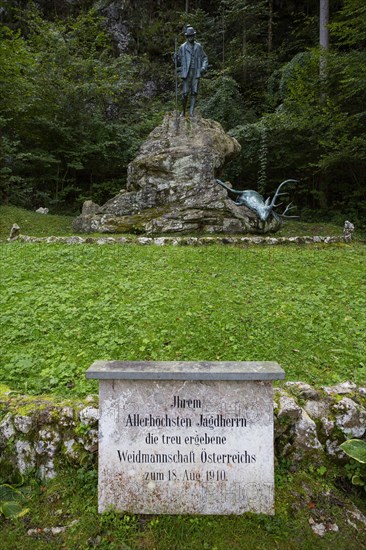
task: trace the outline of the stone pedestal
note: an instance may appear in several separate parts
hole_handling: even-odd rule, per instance
[[[227,192],[215,180],[228,160],[240,152],[240,144],[225,132],[218,122],[198,116],[191,119],[177,118],[174,113],[168,113],[160,126],[155,128],[141,147],[137,157],[128,165],[127,187],[101,207],[89,201],[84,202],[82,214],[74,220],[73,229],[78,232],[143,233],[154,235],[162,234],[221,233],[265,233],[279,229],[281,222],[272,216],[267,222],[260,221],[255,213],[243,205],[239,206],[229,198]]]
[[[284,372],[275,362],[222,362],[208,363],[186,362],[109,362],[97,361],[87,370],[87,377],[100,379],[99,457],[99,511],[103,512],[111,506],[118,510],[144,514],[240,514],[247,511],[274,514],[273,398],[272,380],[284,378]]]

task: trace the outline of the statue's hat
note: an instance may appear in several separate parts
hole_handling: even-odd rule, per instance
[[[196,32],[193,27],[189,26],[187,26],[185,31],[185,35],[188,36],[192,36],[196,34]]]

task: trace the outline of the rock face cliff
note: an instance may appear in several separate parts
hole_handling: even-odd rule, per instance
[[[213,233],[237,233],[250,232],[263,233],[277,229],[279,224],[274,218],[265,223],[261,222],[253,212],[244,206],[238,206],[227,196],[227,192],[216,183],[215,179],[226,162],[240,150],[240,145],[236,140],[225,133],[221,125],[217,122],[199,117],[192,119],[176,119],[175,114],[166,114],[162,124],[153,130],[141,148],[138,155],[129,165],[127,187],[101,207],[88,201],[84,204],[82,213],[74,222],[74,229],[79,232],[108,232],[112,233],[131,232],[154,234],[202,232]]]

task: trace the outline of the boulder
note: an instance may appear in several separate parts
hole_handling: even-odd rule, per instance
[[[174,114],[168,113],[160,126],[153,130],[128,168],[127,187],[116,196],[99,208],[89,201],[84,205],[82,214],[74,222],[74,229],[78,232],[103,232],[120,233],[127,232],[153,234],[205,232],[210,233],[238,233],[247,232],[264,233],[278,229],[280,222],[273,217],[266,222],[259,221],[255,213],[246,207],[237,205],[227,196],[227,191],[217,184],[215,179],[227,161],[240,151],[240,144],[225,132],[219,123],[199,116],[191,119],[177,119]]]

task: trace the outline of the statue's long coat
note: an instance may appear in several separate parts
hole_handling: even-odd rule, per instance
[[[190,46],[188,42],[186,42],[179,47],[177,58],[177,64],[181,69],[181,78],[187,78],[191,62],[192,56],[190,50]],[[206,70],[208,65],[208,59],[200,43],[194,42],[193,54],[195,61],[195,78],[201,78],[201,70]]]

